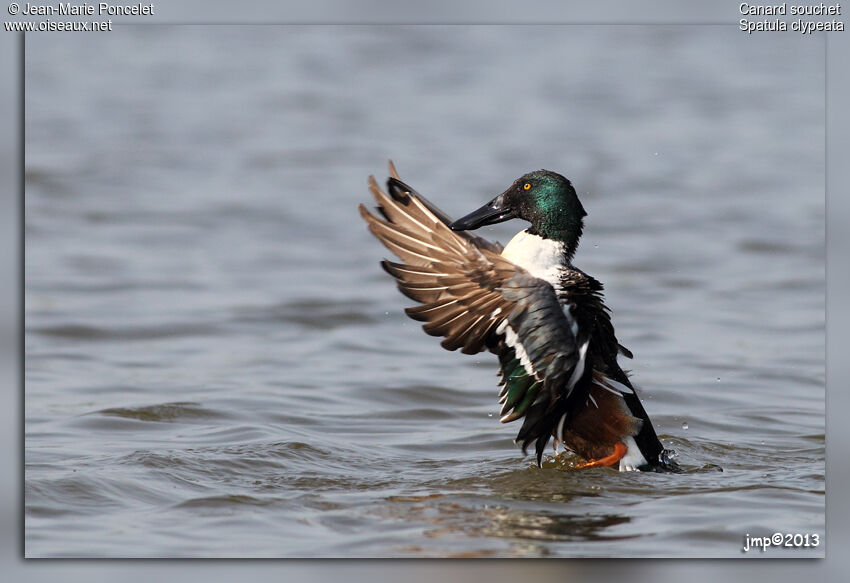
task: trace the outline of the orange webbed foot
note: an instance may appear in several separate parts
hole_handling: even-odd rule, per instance
[[[583,463],[577,464],[575,468],[580,469],[601,466],[611,466],[616,464],[624,457],[627,452],[627,448],[625,444],[621,442],[617,442],[614,447],[614,450],[612,454],[603,458],[596,460],[589,460]]]

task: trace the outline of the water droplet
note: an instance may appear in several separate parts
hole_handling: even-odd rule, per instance
[[[682,429],[684,430],[688,430],[689,426],[687,422],[683,422],[682,425]]]
[[[599,248],[599,245],[598,244],[594,244],[594,248]]]
[[[655,153],[652,155],[657,156],[660,154],[658,152],[653,152]]]
[[[493,413],[488,413],[488,417],[493,417]]]
[[[667,464],[671,463],[674,458],[678,455],[676,451],[672,449],[664,449],[659,455],[661,462]]]
[[[720,382],[721,378],[719,377],[717,377],[716,380],[716,382]]]

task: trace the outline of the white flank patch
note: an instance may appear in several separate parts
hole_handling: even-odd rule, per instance
[[[585,357],[589,342],[589,339],[579,348],[579,360],[568,382],[568,390],[572,390],[581,377],[584,373],[585,365]]]
[[[519,340],[517,335],[513,329],[507,325],[507,320],[504,320],[498,327],[496,332],[500,333],[504,332],[505,336],[505,341],[508,346],[514,348],[516,356],[529,375],[536,378],[536,374],[533,366],[523,346]]]
[[[627,454],[619,461],[619,471],[639,471],[638,467],[645,465],[647,461],[640,451],[633,437],[627,436],[623,441],[627,448]]]
[[[513,263],[523,268],[532,275],[542,279],[557,287],[560,283],[560,273],[563,267],[565,247],[563,243],[545,239],[537,235],[531,234],[524,230],[517,234],[502,251],[501,255]]]

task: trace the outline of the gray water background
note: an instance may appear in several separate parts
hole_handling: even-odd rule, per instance
[[[28,35],[26,47],[26,354],[25,531],[27,556],[740,556],[744,534],[820,533],[824,526],[824,41],[745,35],[731,27],[665,26],[458,27],[150,27],[123,27],[107,35]],[[541,472],[511,442],[518,427],[499,424],[494,357],[449,354],[401,313],[408,304],[376,264],[387,252],[368,234],[356,213],[369,172],[384,177],[386,157],[394,158],[403,177],[454,216],[476,208],[525,171],[545,167],[571,177],[589,214],[576,263],[604,282],[620,340],[636,353],[629,365],[662,440],[688,472],[680,475],[621,474],[604,469],[576,472],[550,462]],[[482,231],[503,242],[524,225],[516,221]],[[794,550],[792,556],[821,556],[822,547]]]

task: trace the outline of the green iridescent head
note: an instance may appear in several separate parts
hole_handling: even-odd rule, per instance
[[[538,170],[524,175],[518,179],[504,192],[477,210],[454,222],[449,226],[454,230],[469,230],[515,218],[520,218],[532,223],[528,231],[544,238],[556,240],[565,243],[570,256],[574,253],[583,229],[583,217],[587,214],[582,206],[570,181],[561,175],[547,170]]]

